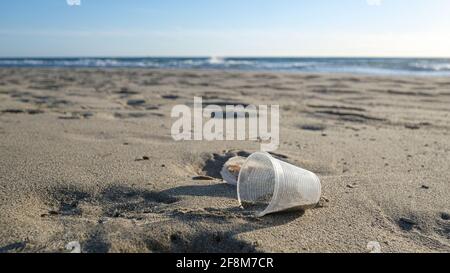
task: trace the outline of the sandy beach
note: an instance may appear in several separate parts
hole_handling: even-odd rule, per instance
[[[450,78],[439,77],[397,76],[369,76],[345,74],[312,74],[186,70],[0,68],[0,252],[65,252],[65,245],[72,241],[79,241],[83,252],[365,252],[369,241],[379,241],[383,252],[450,252]],[[274,155],[288,162],[315,172],[322,180],[323,198],[316,208],[302,212],[287,212],[256,219],[239,207],[235,188],[222,182],[219,172],[226,159],[236,155],[246,155],[259,150],[259,143],[247,141],[174,141],[171,136],[171,110],[174,105],[193,103],[194,96],[200,96],[207,104],[280,104],[280,146]],[[195,180],[198,175],[209,175],[213,180]]]

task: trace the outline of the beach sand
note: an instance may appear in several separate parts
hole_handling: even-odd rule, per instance
[[[368,241],[379,241],[383,252],[450,252],[450,78],[393,77],[329,74],[320,75],[276,73],[118,69],[36,69],[2,68],[0,76],[0,252],[63,252],[68,242],[79,241],[84,252],[367,252]],[[278,156],[291,163],[315,172],[321,178],[324,198],[317,208],[305,211],[275,214],[258,219],[239,208],[235,188],[222,182],[217,175],[225,159],[233,155],[257,152],[260,144],[251,141],[175,142],[171,136],[171,108],[178,104],[192,105],[194,96],[202,96],[205,103],[280,104],[281,140]],[[195,180],[198,175],[213,176],[215,180]]]

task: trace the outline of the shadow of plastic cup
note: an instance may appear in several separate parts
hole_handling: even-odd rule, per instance
[[[319,178],[313,173],[280,160],[276,159],[267,153],[261,152],[257,152],[248,157],[239,174],[237,190],[240,204],[247,209],[254,209],[256,217],[261,217],[272,213],[291,210],[307,209],[313,207],[319,203],[321,195],[321,184]]]

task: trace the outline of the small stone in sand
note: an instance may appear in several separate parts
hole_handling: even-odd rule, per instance
[[[429,189],[430,187],[426,185],[422,185],[421,188],[424,189]]]
[[[144,157],[135,159],[135,161],[147,161],[151,159],[147,156],[142,156]]]
[[[320,199],[320,200],[316,207],[319,208],[323,208],[328,207],[327,203],[329,203],[329,199],[324,196],[323,195]]]
[[[441,214],[441,218],[442,220],[446,220],[446,221],[450,220],[450,214],[448,213],[444,213],[446,212],[442,213]]]
[[[81,246],[79,242],[77,241],[71,241],[73,242],[69,242],[66,246],[66,250],[72,251],[69,253],[76,253],[74,254],[81,253]]]
[[[375,241],[372,241],[367,244],[367,249],[369,252],[370,253],[382,253],[381,248],[381,247],[380,243]]]

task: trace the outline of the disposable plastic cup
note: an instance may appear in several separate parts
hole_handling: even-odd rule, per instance
[[[245,208],[251,208],[255,210],[255,216],[260,217],[273,213],[290,210],[304,210],[315,206],[319,203],[321,195],[321,186],[320,179],[312,172],[298,167],[272,157],[269,153],[262,152],[258,152],[251,155],[243,165],[239,174],[237,189],[239,202]]]

